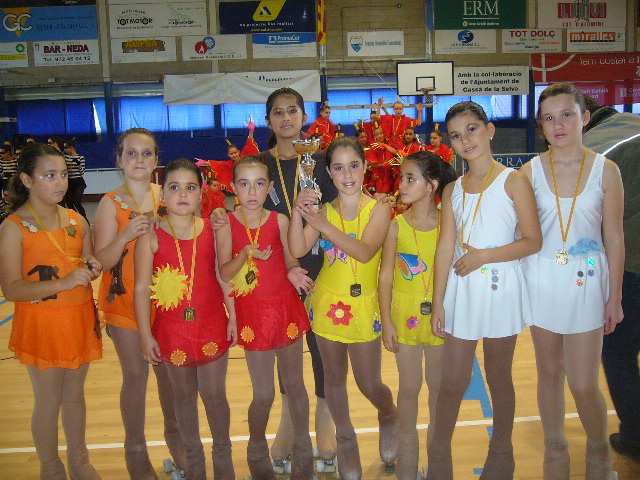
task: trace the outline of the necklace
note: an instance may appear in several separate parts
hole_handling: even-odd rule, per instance
[[[258,226],[255,230],[255,235],[252,234],[249,226],[244,207],[240,207],[240,211],[242,218],[242,222],[246,232],[249,242],[252,247],[257,249],[260,235],[261,228],[264,216],[264,208],[261,213],[258,224]],[[245,275],[245,280],[248,285],[251,285],[256,279],[256,266],[250,253],[247,260],[248,271]]]
[[[466,254],[468,250],[467,246],[469,243],[473,227],[475,223],[482,201],[484,192],[487,189],[490,182],[493,171],[497,162],[494,160],[491,161],[491,166],[485,175],[483,179],[480,193],[474,209],[468,235],[465,243],[464,235],[465,223],[461,220],[460,235],[460,240],[463,251]],[[464,215],[466,200],[466,195],[467,195],[464,184],[464,176],[461,182],[463,194],[462,216]]]
[[[274,149],[274,153],[275,161],[279,176],[280,183],[282,188],[286,205],[289,213],[289,217],[291,217],[292,211],[291,200],[290,202],[288,191],[285,183],[279,155],[277,145]],[[297,155],[296,164],[296,170],[293,188],[293,203],[295,204],[297,197],[298,191],[297,187],[298,185],[300,169],[299,168],[300,155]]]
[[[570,227],[572,222],[576,203],[584,170],[586,155],[586,149],[583,149],[583,154],[580,162],[579,171],[572,199],[569,216],[565,227],[560,203],[560,199],[554,165],[553,156],[551,150],[549,150],[549,161],[556,203],[557,212],[562,242],[562,248],[555,253],[555,262],[559,265],[566,265],[568,262],[568,253],[566,248],[566,244]]]
[[[130,199],[132,204],[134,208],[129,218],[133,218],[138,215],[142,215],[143,213],[137,201],[133,195],[126,181],[123,181],[123,189]],[[153,212],[152,212],[154,220],[157,220],[157,215],[158,205],[155,193],[150,183],[148,192],[149,191],[151,195],[153,207]]]
[[[188,279],[187,286],[186,298],[188,305],[183,312],[183,317],[185,321],[195,321],[196,311],[191,305],[191,301],[195,277],[196,254],[197,250],[196,225],[196,219],[194,215],[192,218],[192,239],[193,243],[192,248],[190,275]],[[169,217],[167,215],[167,221],[177,252],[181,273],[186,276],[182,253],[178,238]]]
[[[362,293],[362,286],[358,281],[357,272],[358,262],[349,255],[347,259],[351,269],[354,281],[354,283],[350,285],[350,295],[353,297],[359,297]],[[338,195],[338,202],[339,214],[341,225],[341,232],[348,236],[345,226],[341,200]],[[360,233],[360,217],[361,211],[360,206],[362,194],[359,194],[357,212],[357,227],[355,240],[357,240]]]
[[[26,202],[25,206],[27,210],[33,218],[39,231],[44,231],[52,245],[66,258],[75,263],[86,263],[83,258],[69,255],[66,251],[66,236],[75,236],[76,230],[74,226],[70,225],[64,228],[65,233],[64,236],[64,246],[61,245],[49,230],[45,230],[43,225],[44,225],[40,217],[32,206],[30,202]],[[63,222],[59,208],[57,208],[56,215],[59,224],[59,228],[62,228]]]
[[[428,279],[424,279],[428,272],[424,271],[422,275],[420,275],[424,289],[424,298],[420,305],[420,313],[423,315],[430,315],[432,312],[432,302],[428,300],[428,296],[433,276],[433,271],[429,274]],[[418,256],[418,258],[424,261],[425,257],[421,254],[415,226],[416,222],[415,216],[415,212],[412,211],[412,219],[413,223],[409,226],[411,226]],[[437,213],[436,236],[436,248],[438,243],[440,227],[440,215]]]

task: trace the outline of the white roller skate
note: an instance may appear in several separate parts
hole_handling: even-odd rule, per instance
[[[291,472],[291,461],[294,439],[293,425],[289,411],[288,396],[284,394],[282,396],[282,404],[280,421],[276,435],[270,450],[274,472],[279,475],[289,475]]]
[[[332,417],[325,399],[317,397],[315,417],[316,442],[317,446],[314,450],[314,464],[316,473],[331,474],[335,474],[336,479],[338,475],[336,448],[335,426]]]
[[[185,472],[177,467],[173,460],[168,458],[163,461],[163,471],[169,476],[170,480],[186,480]]]

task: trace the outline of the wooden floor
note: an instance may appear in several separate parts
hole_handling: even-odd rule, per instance
[[[30,434],[30,420],[32,405],[31,388],[25,368],[16,361],[7,347],[11,324],[12,305],[0,298],[0,371],[0,384],[3,388],[0,415],[0,478],[17,480],[36,479],[38,475],[38,463]],[[123,459],[123,430],[121,424],[118,399],[121,379],[120,370],[112,343],[107,337],[104,346],[104,358],[91,366],[86,386],[87,410],[87,440],[90,445],[92,462],[105,480],[128,479]],[[536,377],[533,349],[528,331],[519,337],[514,366],[514,376],[517,397],[514,442],[516,453],[516,479],[541,479],[542,443],[541,428],[536,405]],[[463,404],[453,443],[456,480],[477,478],[486,450],[491,416],[486,387],[478,368],[474,373],[467,397]],[[250,399],[250,385],[242,350],[235,348],[232,352],[227,383],[232,415],[232,430],[235,463],[238,480],[248,476],[245,458],[247,427],[247,410]],[[391,478],[383,472],[377,453],[376,412],[350,380],[349,387],[351,409],[355,426],[362,431],[358,434],[365,480]],[[162,472],[162,460],[169,455],[162,441],[162,420],[153,381],[149,381],[146,429],[150,455],[162,478],[167,478]],[[572,478],[584,478],[584,453],[585,439],[572,399],[567,395],[567,413],[566,428],[571,447],[572,465]],[[640,465],[614,454],[614,464],[622,480],[640,479]],[[393,391],[397,391],[397,373],[393,356],[385,352],[383,359],[383,378]],[[423,387],[419,424],[422,443],[426,435],[426,394]],[[305,378],[308,390],[313,391],[313,380],[309,354],[305,353]],[[617,431],[617,420],[607,393],[609,432]],[[275,432],[280,411],[280,404],[277,398],[267,432]],[[210,448],[210,433],[201,420],[201,432],[206,448]],[[608,391],[602,378],[603,391]],[[424,455],[421,455],[421,465],[425,463]],[[61,433],[60,446],[65,444]]]

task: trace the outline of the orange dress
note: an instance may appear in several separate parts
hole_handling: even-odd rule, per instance
[[[9,346],[21,363],[34,366],[39,369],[53,368],[77,368],[86,363],[102,357],[102,345],[91,285],[76,287],[36,301],[15,301],[15,310]],[[82,257],[83,243],[83,223],[79,214],[72,210],[66,210],[69,220],[67,226],[50,232],[67,254],[63,255],[50,240],[46,232],[38,230],[36,226],[13,213],[6,219],[17,225],[22,235],[22,279],[34,282],[63,278],[78,267],[78,262],[71,261],[68,257]]]

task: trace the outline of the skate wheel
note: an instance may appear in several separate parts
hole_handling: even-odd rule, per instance
[[[163,471],[168,474],[174,471],[175,470],[175,466],[172,460],[170,459],[166,459],[164,460],[163,461]]]
[[[172,473],[171,471],[170,480],[183,480],[186,478],[185,477],[182,471],[176,470],[175,469]]]
[[[321,458],[315,460],[315,468],[318,473],[337,473],[337,462],[335,458],[327,459]]]
[[[384,467],[385,474],[393,474],[395,471],[395,463],[386,463],[385,462]]]
[[[285,475],[290,474],[291,470],[291,461],[288,459],[273,459],[272,464],[274,471],[277,475]]]

